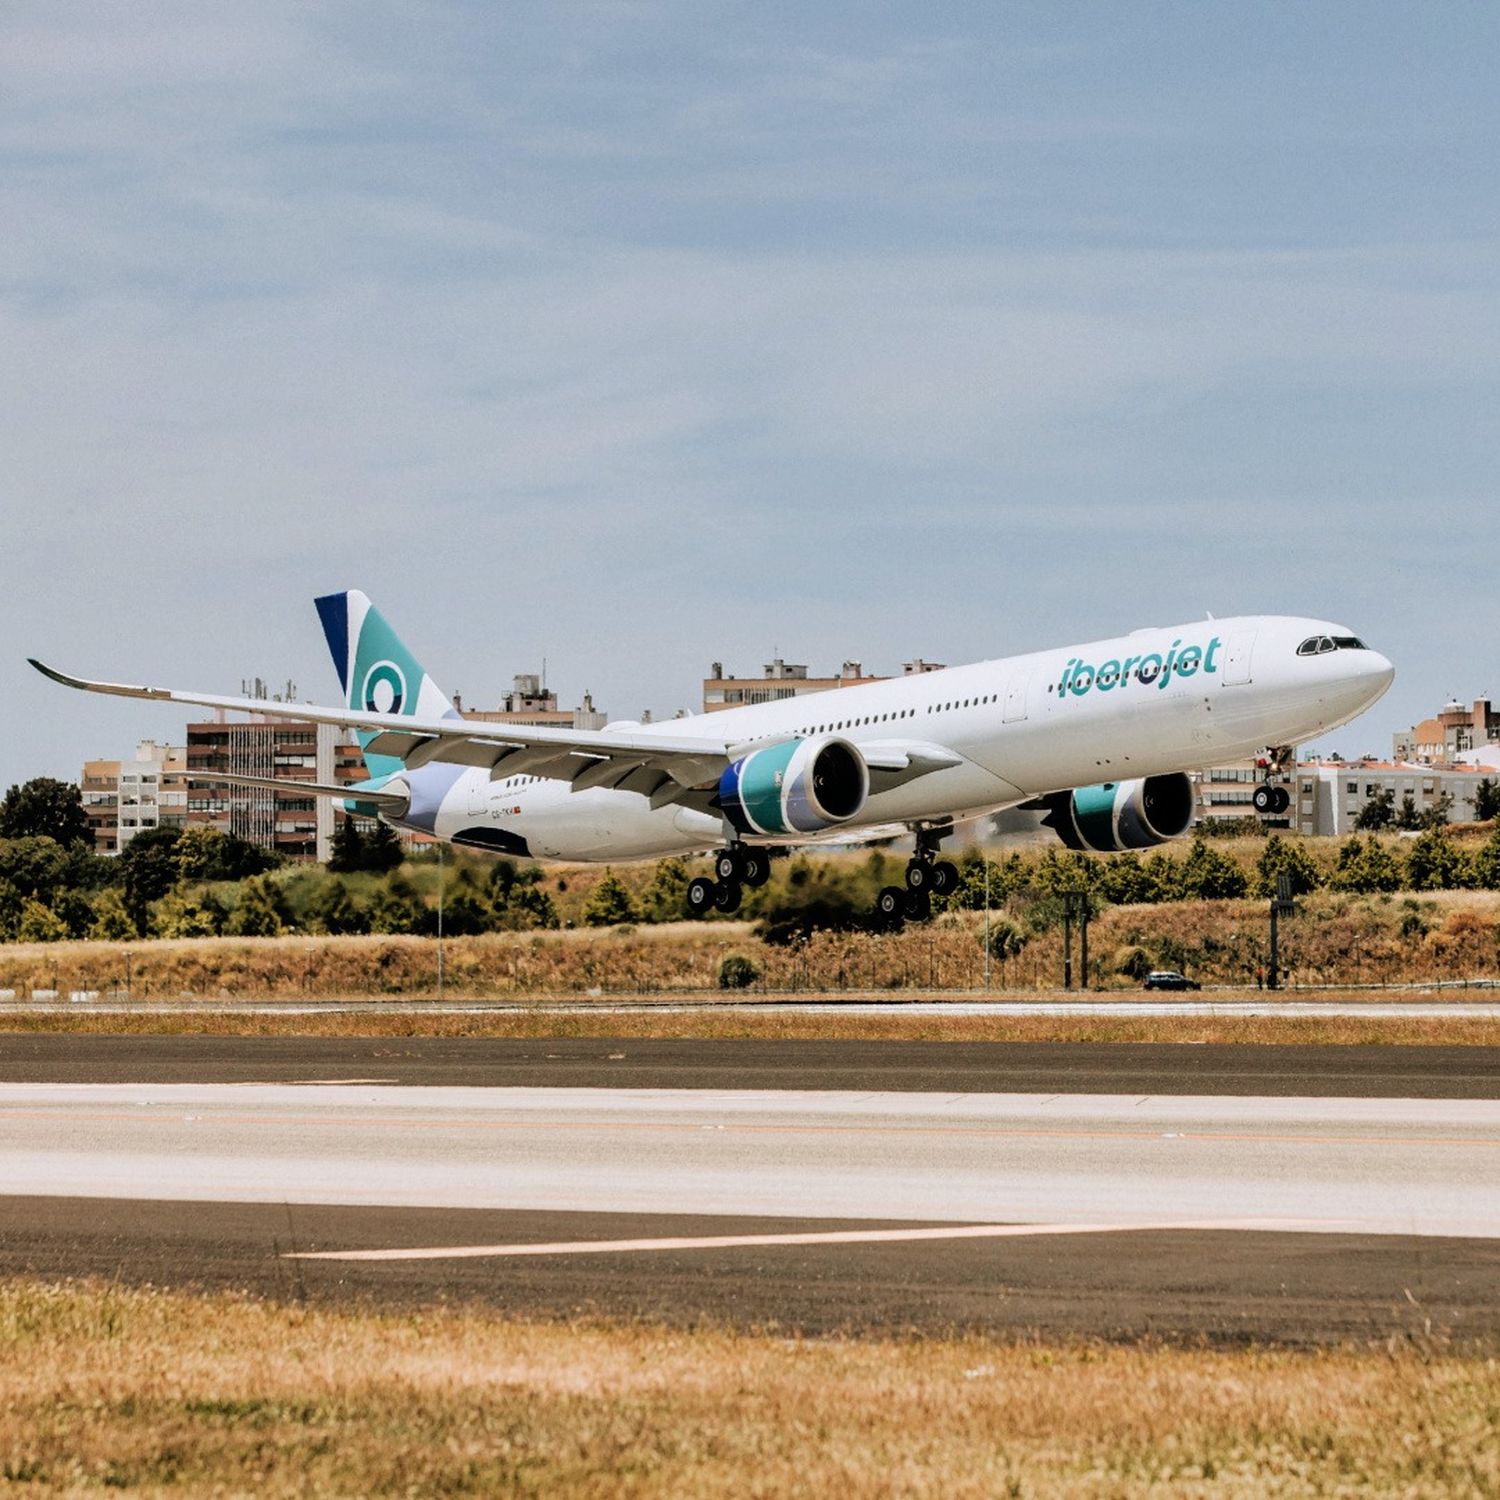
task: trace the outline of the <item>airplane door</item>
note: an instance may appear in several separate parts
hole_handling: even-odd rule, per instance
[[[481,770],[472,770],[466,774],[467,786],[467,812],[470,817],[483,817],[488,809],[490,784],[487,773]]]
[[[1028,712],[1027,703],[1030,674],[1024,672],[1014,675],[1007,686],[1003,714],[1003,722],[1010,723],[1026,720]]]
[[[1256,633],[1253,629],[1231,634],[1227,643],[1223,672],[1224,686],[1249,684],[1252,680],[1251,669],[1252,656]]]

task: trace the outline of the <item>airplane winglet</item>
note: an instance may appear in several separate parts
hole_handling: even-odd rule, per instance
[[[97,681],[71,676],[49,666],[37,659],[28,657],[29,664],[41,674],[62,685],[79,690],[122,696],[170,701],[174,696],[169,690]]]

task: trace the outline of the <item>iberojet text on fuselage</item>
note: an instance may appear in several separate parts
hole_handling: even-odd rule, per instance
[[[1216,656],[1222,646],[1222,639],[1215,634],[1204,647],[1193,643],[1184,647],[1180,638],[1174,639],[1165,657],[1156,652],[1116,659],[1107,659],[1096,666],[1077,657],[1069,658],[1056,690],[1058,697],[1064,697],[1070,693],[1080,697],[1095,689],[1106,691],[1125,686],[1132,678],[1145,686],[1155,685],[1164,690],[1174,676],[1185,678],[1196,675],[1200,670],[1206,674],[1217,674]]]

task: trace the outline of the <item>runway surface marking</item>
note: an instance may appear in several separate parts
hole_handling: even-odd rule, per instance
[[[1241,1219],[1153,1224],[1085,1224],[969,1225],[899,1229],[880,1229],[619,1240],[594,1240],[548,1243],[299,1252],[284,1252],[281,1259],[374,1262],[614,1253],[804,1245],[828,1245],[945,1240],[988,1239],[1151,1231],[1255,1230],[1275,1232],[1339,1232],[1349,1221],[1262,1219]]]
[[[1246,1225],[1250,1220],[1349,1225],[1367,1233],[1500,1239],[1500,1100],[690,1089],[222,1085],[0,1084],[0,1204],[37,1196],[735,1216],[746,1219],[867,1220],[902,1225]],[[422,1235],[416,1243],[463,1245],[520,1238],[493,1232]],[[392,1244],[382,1232],[353,1243]],[[747,1230],[796,1228],[783,1224],[747,1224]]]

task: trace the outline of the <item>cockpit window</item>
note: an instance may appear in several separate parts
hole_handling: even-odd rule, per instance
[[[1307,638],[1298,646],[1296,654],[1300,656],[1312,656],[1342,649],[1363,650],[1368,649],[1359,638],[1351,636],[1331,637],[1327,635]]]

